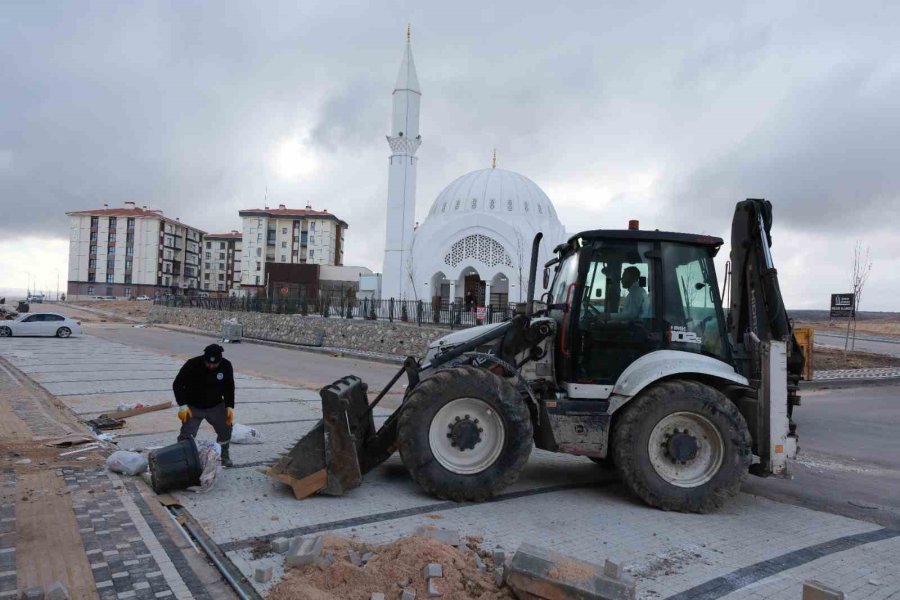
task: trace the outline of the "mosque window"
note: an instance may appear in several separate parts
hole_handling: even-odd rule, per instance
[[[489,237],[481,234],[473,234],[459,240],[451,246],[450,252],[444,256],[444,263],[452,268],[469,259],[474,259],[490,267],[500,265],[513,266],[510,255],[501,244]]]
[[[525,211],[526,213],[529,211],[529,207],[527,202],[523,202],[524,213]]]
[[[458,198],[455,203],[454,210],[459,210],[461,202],[460,198],[459,200]]]
[[[538,210],[539,214],[543,214],[543,212],[542,205],[538,204],[536,205]]]
[[[472,209],[476,209],[477,207],[477,198],[473,198],[472,200],[471,207]]]
[[[445,201],[442,206],[441,212],[446,212],[447,204]]]
[[[512,199],[508,199],[507,204],[507,211],[511,212],[513,209],[513,204]]]
[[[492,210],[496,209],[495,208],[495,199],[491,198],[489,202],[489,208]]]

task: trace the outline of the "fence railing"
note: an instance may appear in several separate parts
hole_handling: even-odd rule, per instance
[[[327,296],[274,299],[254,297],[213,297],[170,296],[155,298],[154,305],[179,308],[197,308],[222,311],[309,315],[336,318],[368,320],[380,320],[447,327],[451,329],[502,322],[512,318],[516,309],[515,304],[489,305],[479,312],[478,307],[463,302],[443,303],[420,301],[381,300],[336,298]]]

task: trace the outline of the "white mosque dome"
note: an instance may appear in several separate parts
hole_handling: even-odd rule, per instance
[[[558,222],[555,209],[550,199],[537,184],[528,178],[516,172],[499,168],[488,168],[467,173],[458,178],[445,187],[433,204],[428,214],[428,221],[440,221],[445,217],[453,218],[461,215],[482,213],[506,220],[512,217],[518,220],[523,219],[539,226],[547,222]]]

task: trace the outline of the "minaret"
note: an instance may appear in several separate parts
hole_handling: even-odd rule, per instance
[[[419,131],[419,105],[421,96],[411,50],[409,26],[407,32],[407,43],[393,93],[393,111],[391,132],[387,139],[390,149],[385,250],[382,272],[382,299],[411,299],[412,292],[409,274],[414,226],[416,190],[416,152],[421,142]]]

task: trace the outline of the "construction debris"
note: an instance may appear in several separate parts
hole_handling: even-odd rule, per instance
[[[99,418],[106,418],[115,420],[119,419],[123,419],[134,416],[151,412],[163,410],[172,406],[172,402],[168,401],[160,404],[144,406],[128,410],[121,411],[102,414]]]
[[[69,600],[69,594],[65,584],[59,581],[56,581],[47,588],[46,596],[46,600]]]
[[[311,564],[320,556],[324,541],[323,536],[317,536],[309,538],[296,537],[291,540],[287,554],[285,563],[287,567],[292,567],[303,566]]]
[[[47,446],[65,448],[93,442],[96,438],[83,434],[74,433],[58,438],[57,438],[46,443]]]
[[[271,565],[264,567],[256,567],[254,574],[254,580],[258,583],[265,583],[269,582],[272,578],[273,574],[273,568]]]
[[[523,543],[513,556],[506,575],[506,583],[517,596],[524,598],[554,600],[560,598],[577,598],[587,600],[633,600],[636,596],[636,586],[634,578],[622,576],[620,566],[610,562],[604,567],[583,561],[543,548]],[[607,574],[619,575],[612,578]]]
[[[843,592],[830,587],[817,580],[808,580],[803,583],[802,600],[844,600],[845,596]]]
[[[86,423],[95,429],[100,430],[106,430],[119,429],[124,427],[125,421],[121,419],[113,419],[106,416],[102,416],[89,420]]]
[[[98,449],[101,445],[97,443],[93,443],[81,447],[75,450],[64,452],[59,454],[60,457],[68,456],[74,454]]]

